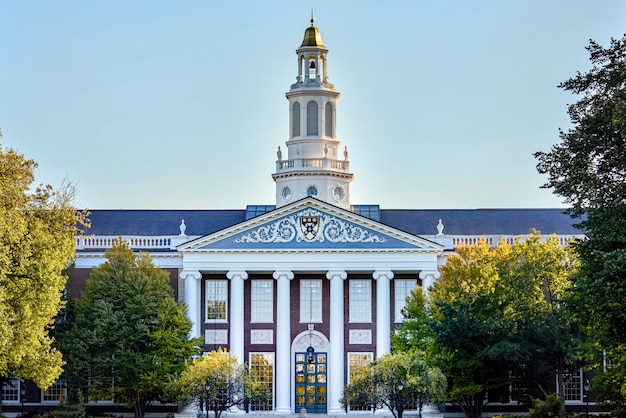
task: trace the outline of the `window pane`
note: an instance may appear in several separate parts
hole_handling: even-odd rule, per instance
[[[322,323],[322,299],[321,280],[301,280],[300,304],[301,308],[300,313],[300,323]]]
[[[371,309],[372,305],[371,290],[371,280],[349,280],[349,322],[371,322]]]
[[[318,105],[316,101],[311,101],[307,103],[307,135],[311,136],[312,135],[318,135]]]
[[[205,285],[206,299],[206,320],[214,320],[227,321],[227,280],[207,280]]]
[[[274,374],[273,354],[269,353],[250,353],[250,372],[255,380],[259,383],[262,394],[267,395],[263,398],[254,395],[250,406],[253,411],[273,411],[273,384]]]
[[[300,136],[300,105],[297,101],[293,104],[292,111],[292,137],[296,137]]]
[[[10,378],[3,382],[2,387],[2,396],[1,400],[4,402],[18,402],[19,400],[20,387],[20,383],[19,379],[15,378]]]
[[[355,377],[362,373],[369,373],[369,366],[373,360],[373,353],[369,352],[363,353],[348,353],[348,374],[349,382],[353,381]],[[358,399],[352,402],[349,405],[351,411],[371,411],[372,407],[370,403],[365,399]]]
[[[251,295],[251,322],[273,322],[273,280],[252,280],[251,284],[252,288]]]
[[[332,106],[330,102],[325,103],[325,131],[324,135],[327,137],[333,137],[333,110]]]
[[[568,369],[564,369],[564,373],[565,395],[564,397],[565,401],[582,401],[582,369],[570,368]]]
[[[67,392],[67,386],[64,380],[57,379],[54,384],[44,391],[43,402],[55,401],[59,401],[66,398]]]
[[[417,286],[417,280],[413,279],[399,280],[394,280],[395,284],[395,322],[404,322],[404,317],[403,312],[406,305],[406,299],[410,294],[413,289]]]

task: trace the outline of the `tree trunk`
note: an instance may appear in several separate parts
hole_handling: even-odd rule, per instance
[[[471,396],[464,396],[459,402],[459,404],[464,413],[466,418],[479,418],[481,417],[484,400],[485,392],[483,391]]]
[[[146,409],[147,409],[148,403],[148,402],[141,400],[136,402],[133,406],[134,412],[134,417],[137,418],[144,418]]]

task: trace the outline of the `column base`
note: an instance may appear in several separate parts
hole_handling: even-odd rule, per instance
[[[292,413],[292,412],[291,408],[287,407],[277,407],[274,411],[275,414],[284,414],[291,415]]]
[[[327,415],[346,415],[346,413],[345,409],[341,408],[334,408],[330,407],[327,413]]]

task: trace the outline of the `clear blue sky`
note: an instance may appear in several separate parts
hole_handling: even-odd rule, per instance
[[[351,187],[353,204],[379,204],[384,208],[414,208],[562,207],[559,198],[538,187],[546,180],[536,172],[533,151],[546,150],[559,141],[558,129],[569,125],[565,106],[576,98],[556,88],[558,83],[590,66],[585,48],[591,38],[607,46],[611,37],[620,38],[626,30],[626,0],[370,1],[254,1],[0,0],[0,124],[3,147],[12,147],[38,162],[37,181],[58,186],[65,177],[78,185],[77,205],[90,208],[191,209],[244,208],[246,204],[274,204],[275,149],[286,141],[288,133],[288,103],[284,95],[297,75],[296,50],[309,23],[311,6],[329,54],[329,77],[341,94],[337,112],[337,135],[350,152],[351,170],[356,175]]]

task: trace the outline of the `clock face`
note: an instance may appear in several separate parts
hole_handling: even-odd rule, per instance
[[[316,187],[314,186],[309,186],[307,190],[307,195],[310,196],[317,196],[318,192]]]
[[[343,188],[339,186],[336,186],[333,190],[333,198],[337,201],[341,201],[343,200],[345,196],[345,192]]]
[[[292,193],[289,187],[284,187],[282,190],[281,197],[282,195],[283,200],[287,201],[291,199],[292,195]]]

